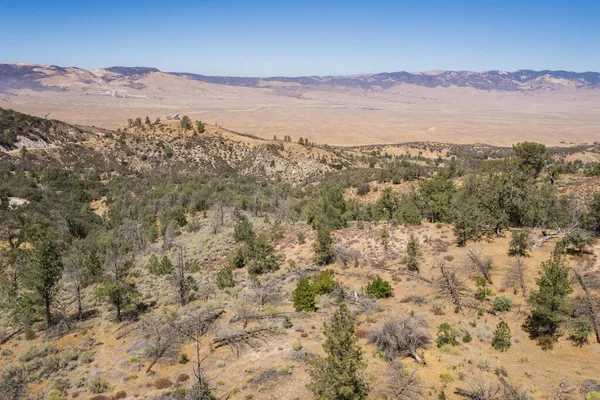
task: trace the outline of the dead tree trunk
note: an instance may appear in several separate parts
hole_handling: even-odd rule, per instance
[[[463,397],[473,400],[490,400],[486,397],[460,388],[456,388],[454,392],[456,394]]]
[[[597,342],[600,343],[600,325],[598,321],[596,308],[594,300],[590,291],[584,279],[579,270],[575,269],[574,272],[576,279],[582,288],[584,292],[585,296],[585,311],[593,326],[596,336]]]

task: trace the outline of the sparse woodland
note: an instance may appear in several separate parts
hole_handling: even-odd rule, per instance
[[[47,125],[17,113],[2,119],[0,171],[0,399],[273,399],[470,399],[493,400],[548,399],[596,399],[600,394],[600,276],[597,239],[600,234],[599,164],[565,161],[563,150],[527,142],[489,152],[461,147],[440,148],[436,159],[388,154],[373,148],[336,148],[290,137],[258,144],[270,155],[268,168],[283,174],[277,163],[294,153],[294,164],[317,162],[319,166],[290,179],[230,160],[254,138],[231,136],[226,143],[212,126],[183,116],[178,122],[132,118],[125,130],[77,140],[91,140],[90,149],[114,148],[97,164],[63,162],[48,150],[17,147],[22,135],[50,141],[57,133],[42,135]],[[203,140],[225,143],[201,168],[181,167],[190,150],[202,154]],[[187,138],[161,142],[160,152],[138,151],[153,144],[143,133],[163,130]],[[133,159],[162,168],[142,168]]]

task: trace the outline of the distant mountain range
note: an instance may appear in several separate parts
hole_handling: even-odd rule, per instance
[[[135,82],[152,74],[160,74],[212,84],[257,88],[282,86],[303,88],[336,89],[384,90],[400,85],[415,85],[430,88],[455,86],[460,87],[468,87],[481,90],[516,91],[557,90],[567,88],[600,89],[600,73],[596,72],[543,71],[523,70],[508,72],[498,70],[481,72],[459,71],[442,71],[417,73],[399,72],[339,76],[270,77],[266,78],[250,77],[212,76],[181,72],[163,72],[155,68],[119,66],[92,70],[74,67],[47,66],[20,63],[0,64],[0,92],[22,89],[43,90],[69,90],[74,85],[81,87],[88,85],[96,86],[116,81],[127,81],[132,89],[142,89],[144,84]]]

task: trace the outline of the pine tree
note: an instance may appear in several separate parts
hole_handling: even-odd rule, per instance
[[[325,324],[324,331],[326,338],[323,347],[328,356],[324,359],[319,357],[310,361],[309,371],[312,381],[309,388],[319,400],[359,400],[368,398],[369,388],[365,378],[364,371],[366,364],[363,358],[362,349],[358,346],[355,334],[355,321],[346,304],[342,303],[339,308],[334,314],[330,323]]]
[[[97,295],[104,298],[115,307],[117,320],[121,321],[122,315],[122,311],[134,304],[141,295],[136,286],[131,280],[131,271],[134,266],[133,261],[122,254],[126,250],[118,248],[118,244],[116,242],[112,244],[112,252],[109,263],[109,273],[105,276],[103,284],[97,291]]]
[[[45,319],[48,326],[52,325],[52,307],[58,291],[58,285],[63,273],[63,264],[61,258],[61,254],[57,244],[48,233],[43,232],[33,238],[32,243],[33,248],[23,276],[24,286],[31,292],[23,298],[23,304],[27,304],[34,307],[39,306],[44,310]]]
[[[570,283],[569,274],[569,267],[566,258],[564,246],[559,244],[555,248],[551,257],[548,261],[542,263],[542,269],[540,272],[540,276],[536,281],[539,290],[533,292],[530,297],[530,302],[534,307],[531,313],[525,322],[524,327],[529,333],[531,338],[536,339],[543,348],[551,348],[563,319],[570,311],[568,296],[573,290]]]
[[[502,320],[496,325],[496,331],[495,329],[491,343],[494,348],[502,352],[506,351],[511,345],[511,332],[509,327],[507,323]]]
[[[312,312],[315,311],[315,290],[307,277],[302,277],[298,282],[296,289],[293,292],[293,304],[296,311],[308,311]]]
[[[335,256],[333,246],[333,240],[328,229],[320,228],[317,233],[317,237],[312,247],[315,254],[315,262],[319,265],[327,265],[333,262]]]
[[[421,254],[419,241],[412,232],[407,243],[406,250],[406,258],[407,266],[409,270],[419,272],[419,263],[418,259]]]

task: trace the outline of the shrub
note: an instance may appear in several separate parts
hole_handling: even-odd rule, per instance
[[[168,379],[166,378],[159,378],[155,380],[154,385],[156,388],[157,389],[163,389],[171,387],[173,383]]]
[[[310,283],[307,277],[302,277],[298,282],[297,286],[293,293],[293,304],[296,311],[315,311],[315,294],[314,289]]]
[[[182,353],[179,358],[178,363],[181,364],[186,364],[190,361],[189,360],[188,356],[184,353]]]
[[[107,392],[110,388],[110,384],[99,375],[97,375],[90,380],[88,386],[89,391],[94,394],[99,394]]]
[[[365,291],[368,295],[373,297],[380,298],[384,298],[391,297],[393,291],[391,286],[389,282],[383,279],[379,276],[375,276],[377,277],[366,285]]]
[[[470,343],[472,341],[472,337],[468,331],[463,337],[462,340],[465,343]]]
[[[121,390],[121,391],[116,392],[114,396],[114,399],[123,399],[127,397],[127,393],[125,391]]]
[[[600,400],[600,392],[598,391],[590,391],[592,392],[588,392],[585,397],[585,400]]]
[[[571,328],[571,334],[570,338],[576,345],[581,347],[588,342],[588,337],[592,331],[592,326],[588,318],[584,317],[579,317],[573,324]]]
[[[305,240],[305,236],[303,232],[298,232],[297,236],[299,245],[300,244],[304,244],[306,239]]]
[[[492,342],[492,346],[496,349],[503,352],[510,348],[511,344],[511,332],[509,326],[505,322],[501,320],[498,324],[493,334]]]
[[[484,278],[479,278],[476,283],[477,289],[475,296],[476,299],[482,302],[487,301],[488,297],[494,294],[493,290],[488,287],[488,283],[486,279]]]
[[[180,383],[188,381],[190,378],[190,376],[186,374],[181,374],[177,377],[176,382],[179,383]]]
[[[454,379],[452,372],[446,370],[440,374],[440,377],[443,382],[447,384],[448,383],[452,382]]]
[[[511,310],[512,305],[512,301],[511,299],[504,296],[498,296],[493,300],[493,304],[492,306],[494,311],[501,312],[506,312]]]
[[[332,270],[327,270],[316,274],[313,278],[313,289],[316,295],[320,295],[324,294],[329,293],[334,290],[338,283],[333,279],[334,273]]]
[[[303,347],[301,340],[298,338],[292,342],[292,349],[297,352],[298,351],[300,351]]]
[[[442,323],[439,327],[436,339],[437,348],[447,344],[454,346],[459,345],[456,339],[457,335],[456,331],[452,328],[450,324],[446,323]]]
[[[222,289],[235,286],[235,282],[233,276],[233,271],[231,266],[225,266],[218,271],[216,278],[216,284],[219,289]]]
[[[333,262],[335,258],[335,253],[333,247],[333,240],[331,236],[330,231],[326,229],[320,228],[317,232],[317,237],[312,247],[315,254],[315,262],[319,265],[327,265]]]
[[[362,182],[357,188],[357,195],[359,196],[363,196],[369,193],[370,191],[370,186],[368,182]]]
[[[289,329],[289,328],[293,327],[293,323],[289,316],[284,316],[282,320],[282,327],[285,329]]]

